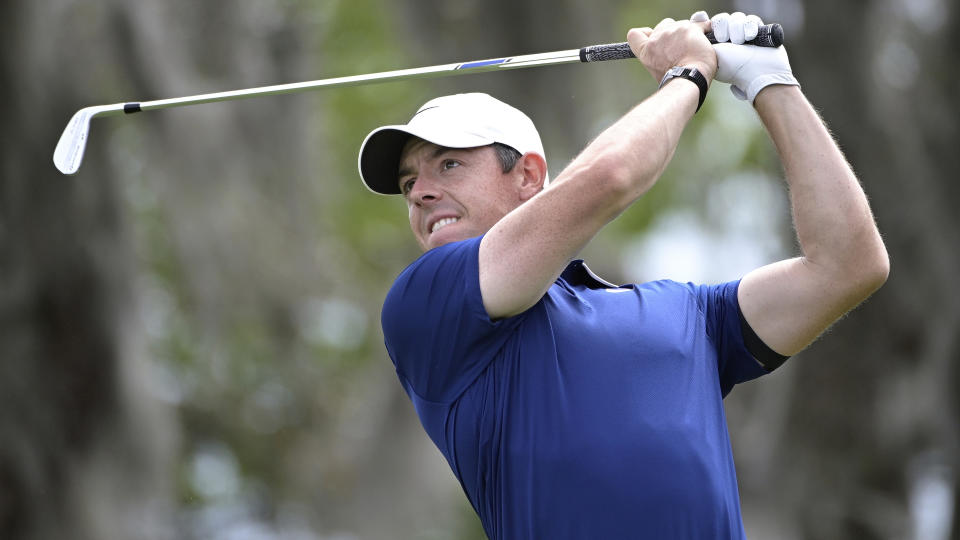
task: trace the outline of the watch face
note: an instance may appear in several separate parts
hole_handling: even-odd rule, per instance
[[[659,87],[661,87],[669,80],[675,77],[682,75],[683,68],[679,66],[674,66],[669,69],[665,74],[660,83]]]
[[[674,66],[667,71],[661,81],[658,88],[662,88],[668,81],[674,78],[679,77],[687,79],[695,83],[698,87],[700,91],[700,97],[696,111],[699,111],[705,99],[708,88],[708,84],[704,75],[695,68],[691,67],[678,66]]]

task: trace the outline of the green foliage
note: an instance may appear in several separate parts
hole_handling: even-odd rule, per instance
[[[387,259],[390,265],[380,264],[378,255],[394,246],[407,245],[404,255],[411,256],[415,249],[407,231],[403,204],[395,198],[373,195],[363,188],[357,171],[356,156],[363,139],[370,130],[386,123],[404,123],[422,99],[425,89],[421,82],[405,81],[332,90],[325,96],[323,126],[329,156],[336,157],[331,166],[335,180],[342,187],[336,191],[336,203],[327,206],[328,222],[334,233],[359,254],[370,254],[364,260],[379,271],[396,270],[396,258]],[[385,71],[414,66],[397,45],[404,41],[384,12],[388,7],[378,0],[364,0],[356,2],[338,2],[329,22],[330,31],[321,42],[318,56],[326,72],[345,75]]]

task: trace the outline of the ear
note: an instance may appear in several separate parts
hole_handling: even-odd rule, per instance
[[[528,152],[519,159],[514,169],[515,173],[519,174],[519,193],[521,201],[526,201],[538,193],[543,189],[547,174],[547,166],[544,158],[539,154]]]

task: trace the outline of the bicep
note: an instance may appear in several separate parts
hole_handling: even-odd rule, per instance
[[[833,323],[866,298],[870,293],[858,287],[856,281],[836,272],[830,272],[802,256],[771,264],[752,271],[742,279],[738,293],[738,299],[742,313],[747,322],[761,340],[774,351],[785,356],[792,356],[806,347]]]

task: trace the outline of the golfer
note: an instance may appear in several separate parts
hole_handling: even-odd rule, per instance
[[[386,347],[426,432],[445,457],[491,539],[743,539],[737,480],[721,399],[737,384],[769,373],[882,285],[888,274],[888,257],[859,182],[793,76],[785,49],[745,46],[762,22],[754,16],[720,14],[711,20],[701,11],[688,21],[663,20],[654,28],[632,28],[627,37],[635,55],[661,87],[596,138],[566,169],[549,182],[544,152],[536,127],[522,112],[482,93],[440,97],[425,104],[406,125],[380,127],[365,139],[358,159],[363,182],[374,192],[399,195],[406,200],[412,232],[425,253],[402,272],[387,295],[381,316]],[[650,189],[670,162],[684,128],[698,109],[712,80],[731,84],[733,92],[753,106],[775,145],[784,168],[802,256],[755,269],[736,281],[713,286],[664,281],[616,286],[596,277],[576,255],[601,229]],[[712,28],[720,45],[712,46],[703,33]]]

